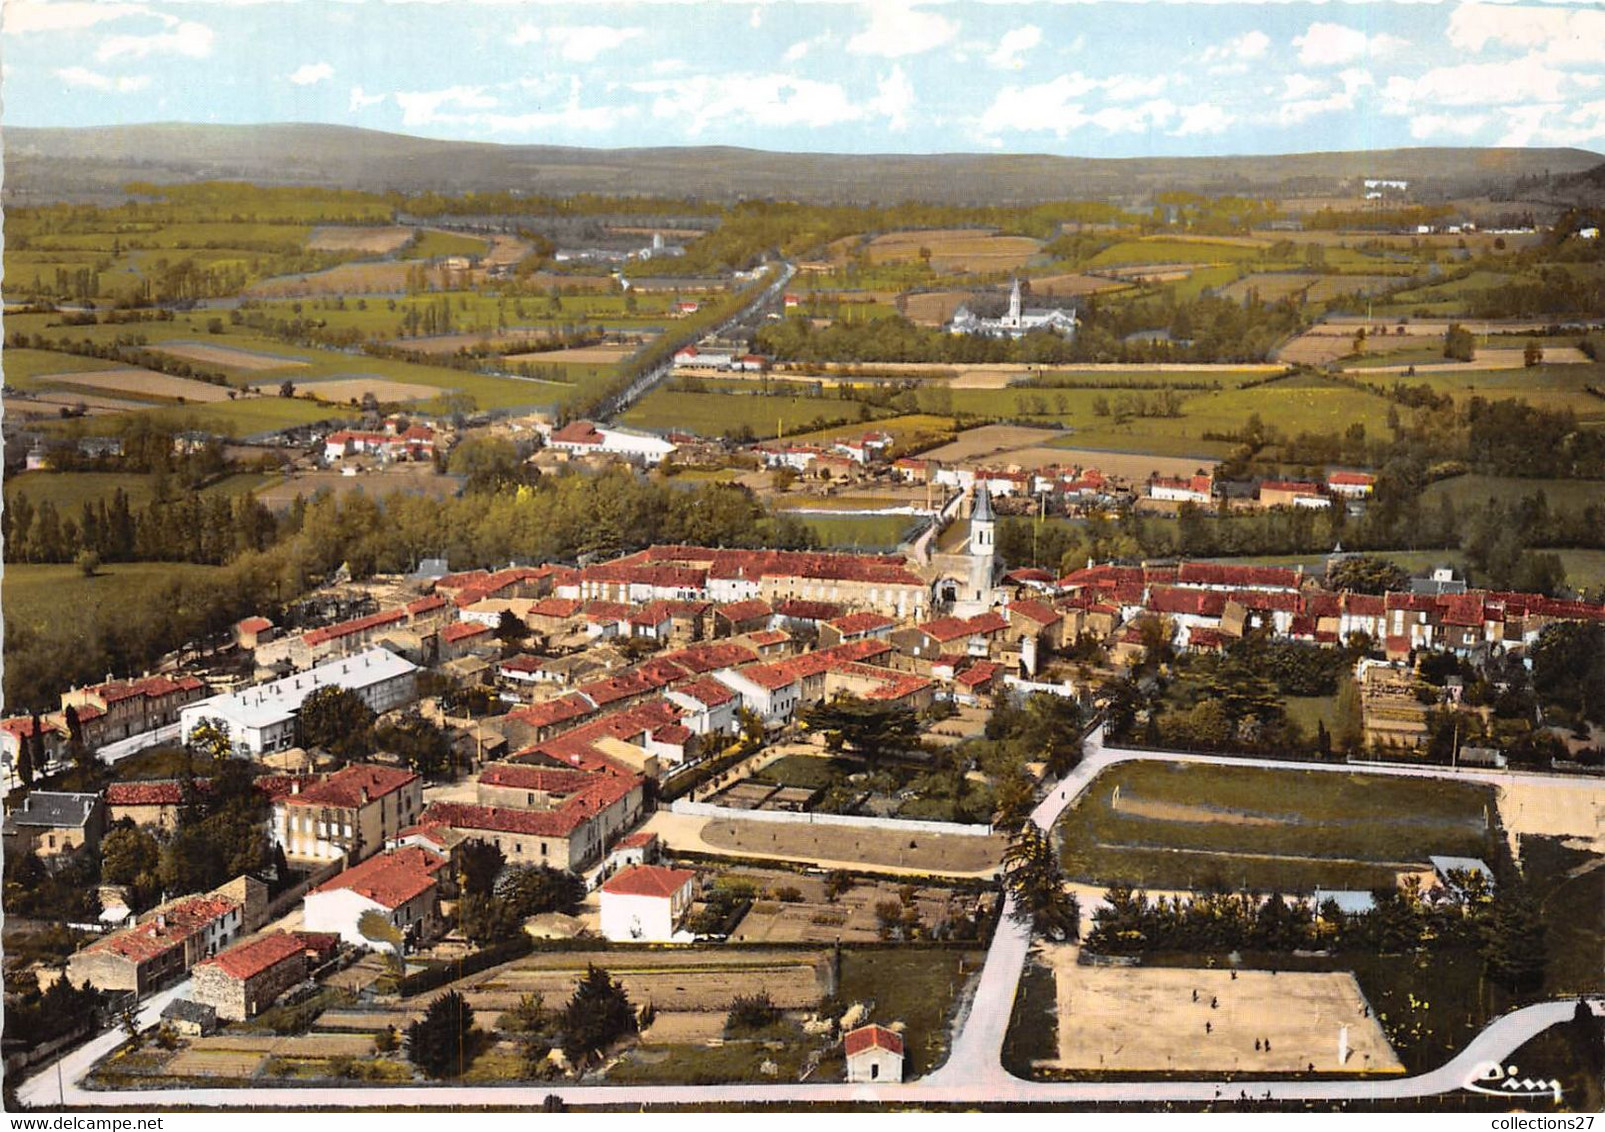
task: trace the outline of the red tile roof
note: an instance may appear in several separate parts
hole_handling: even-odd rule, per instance
[[[1375,477],[1367,473],[1340,471],[1335,471],[1328,474],[1327,483],[1345,486],[1366,486],[1375,484]]]
[[[85,950],[110,952],[136,963],[146,962],[184,944],[186,940],[200,933],[223,916],[241,906],[237,901],[219,896],[206,895],[182,899],[165,906],[145,921],[86,945]]]
[[[237,626],[238,630],[244,633],[258,633],[273,627],[273,622],[262,616],[253,616],[241,620]]]
[[[656,897],[666,899],[670,898],[697,879],[695,872],[650,865],[639,865],[616,874],[601,886],[601,892],[612,895]]]
[[[697,643],[663,655],[660,659],[669,661],[694,674],[702,674],[750,662],[758,658],[758,653],[747,644],[731,641]]]
[[[405,610],[408,615],[414,617],[427,612],[445,607],[448,603],[445,597],[439,594],[431,594],[409,603],[405,606]]]
[[[1179,585],[1298,589],[1302,578],[1297,570],[1283,567],[1188,561],[1181,563],[1177,571],[1176,581]]]
[[[582,420],[572,422],[560,429],[553,431],[550,435],[550,444],[570,444],[601,445],[605,439],[592,422]]]
[[[280,930],[235,945],[210,958],[203,960],[196,966],[216,966],[233,979],[246,980],[255,977],[275,966],[304,954],[307,945],[297,936]]]
[[[1032,599],[1023,599],[1012,602],[1007,608],[1007,614],[1011,622],[1016,615],[1043,626],[1048,626],[1062,621],[1062,614],[1042,602]]]
[[[488,626],[478,622],[458,621],[441,630],[440,637],[443,642],[454,643],[491,633],[492,629]]]
[[[416,773],[392,768],[367,764],[353,764],[342,769],[323,781],[282,799],[285,804],[296,805],[356,808],[399,790],[420,779]]]
[[[392,609],[306,632],[302,636],[303,643],[312,647],[347,636],[364,632],[402,621],[406,615],[404,609]]]
[[[717,707],[736,698],[735,692],[713,677],[702,677],[694,681],[681,685],[673,690],[689,697],[709,708]]]
[[[581,608],[583,603],[576,599],[549,597],[534,602],[529,609],[529,615],[563,619],[572,618]]]
[[[597,705],[576,691],[555,699],[542,701],[509,713],[507,719],[535,728],[547,727],[570,720],[580,719],[595,713]]]
[[[841,606],[834,603],[810,600],[790,599],[776,604],[774,608],[776,614],[786,618],[796,620],[825,621],[841,615]]]
[[[772,615],[773,610],[769,603],[755,599],[717,606],[716,615],[734,624],[758,618],[766,618]]]
[[[753,644],[761,648],[782,644],[789,642],[792,638],[790,634],[783,630],[764,630],[748,634],[748,640]]]
[[[546,768],[513,763],[497,763],[489,766],[480,774],[479,781],[483,785],[563,795],[575,793],[593,784],[594,776],[584,771],[556,768]]]
[[[877,1024],[871,1024],[849,1031],[844,1038],[845,1054],[850,1057],[874,1049],[881,1049],[900,1055],[904,1054],[904,1043],[902,1037],[894,1031]]]
[[[447,859],[420,847],[408,846],[378,854],[343,872],[308,892],[308,897],[336,890],[350,890],[392,910],[423,894],[436,884],[434,874],[446,866]]]
[[[859,611],[833,619],[827,623],[844,637],[860,635],[896,625],[895,619],[886,615],[871,611]]]

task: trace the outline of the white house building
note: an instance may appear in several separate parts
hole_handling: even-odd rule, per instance
[[[640,865],[618,873],[602,885],[599,894],[601,927],[605,937],[611,942],[691,942],[691,934],[678,929],[692,905],[696,876],[694,872],[650,865]]]
[[[187,743],[194,729],[204,720],[215,720],[228,732],[236,755],[247,757],[284,750],[295,745],[296,717],[305,699],[317,690],[334,686],[356,693],[376,714],[409,704],[416,698],[417,665],[380,647],[351,656],[331,661],[301,673],[187,705],[180,713],[181,741]]]
[[[304,899],[304,927],[309,931],[336,932],[345,942],[358,946],[373,947],[377,942],[363,935],[359,923],[366,912],[376,912],[401,932],[409,943],[429,939],[440,926],[436,873],[447,865],[446,858],[416,846],[387,851],[341,873],[310,891]]]
[[[871,1023],[849,1031],[843,1039],[847,1066],[847,1079],[849,1083],[902,1082],[905,1046],[902,1036],[889,1028]]]

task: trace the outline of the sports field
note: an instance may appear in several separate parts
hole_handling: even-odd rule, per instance
[[[1283,1073],[1326,1072],[1400,1072],[1404,1071],[1352,974],[1341,972],[1300,972],[1187,968],[1117,968],[1079,965],[1075,945],[1045,944],[1042,956],[1055,975],[1058,1013],[1058,1058],[1038,1063],[1041,1068],[1119,1072],[1153,1071]],[[1347,1042],[1340,1049],[1339,1036],[1346,1027]]]
[[[1316,888],[1363,889],[1394,884],[1399,875],[1427,870],[1429,855],[1489,856],[1494,844],[1492,788],[1472,784],[1333,773],[1194,764],[1143,762],[1118,765],[1102,773],[1058,824],[1065,868],[1073,879],[1194,890],[1212,887],[1307,894]]]

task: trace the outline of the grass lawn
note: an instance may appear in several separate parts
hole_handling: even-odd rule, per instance
[[[72,355],[52,351],[6,347],[0,360],[6,385],[25,390],[57,387],[52,382],[39,380],[56,374],[98,371],[125,367],[120,363],[102,359]]]
[[[797,519],[814,532],[823,547],[838,549],[859,549],[866,550],[895,548],[918,520],[914,516],[900,515],[876,515],[860,517],[844,517],[809,515],[796,515]]]
[[[74,564],[7,564],[0,582],[0,599],[8,626],[26,625],[42,632],[60,632],[62,648],[72,647],[75,634],[87,631],[101,621],[119,618],[126,609],[146,602],[150,591],[172,579],[188,576],[200,577],[219,568],[185,563],[145,562],[103,565],[95,577],[86,579]]]
[[[1093,882],[1196,889],[1208,886],[1305,893],[1316,887],[1368,888],[1391,881],[1398,870],[1425,862],[1429,853],[1488,857],[1491,835],[1486,822],[1493,800],[1488,787],[1315,771],[1267,771],[1253,768],[1142,762],[1105,770],[1060,823],[1064,862],[1070,875]]]
[[[864,769],[861,763],[840,758],[803,755],[787,755],[767,765],[750,777],[757,782],[813,790],[824,789],[848,774]]]
[[[1316,735],[1318,723],[1324,722],[1330,732],[1334,728],[1336,721],[1336,697],[1286,697],[1283,701],[1287,716],[1299,725],[1304,732],[1311,736]]]
[[[923,949],[911,946],[893,950],[843,950],[841,976],[837,997],[843,1004],[874,1001],[872,1020],[884,1024],[902,1020],[906,1025],[905,1080],[921,1076],[941,1064],[947,1053],[952,1009],[966,981],[978,975],[984,955],[980,950]]]
[[[805,1063],[808,1048],[807,1041],[799,1031],[789,1039],[777,1039],[775,1048],[760,1040],[728,1040],[717,1046],[683,1043],[638,1047],[607,1073],[606,1082],[618,1084],[718,1084],[732,1082],[796,1081]],[[766,1076],[760,1067],[767,1061],[773,1062],[779,1071],[773,1076]]]

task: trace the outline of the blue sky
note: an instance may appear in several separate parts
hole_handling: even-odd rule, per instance
[[[440,138],[594,146],[729,144],[777,150],[867,152],[1037,152],[1105,157],[1282,152],[1416,145],[1569,145],[1605,151],[1605,8],[1599,4],[1218,2],[891,0],[559,2],[517,0],[3,0],[3,97],[6,124],[67,126],[150,121],[339,123]]]

